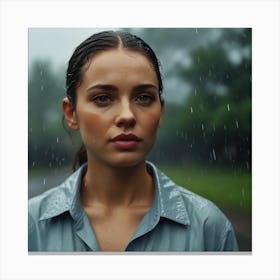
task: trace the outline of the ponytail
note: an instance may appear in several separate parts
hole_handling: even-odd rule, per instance
[[[84,145],[82,144],[80,148],[78,150],[74,158],[74,160],[72,168],[73,172],[77,170],[81,165],[87,162],[87,155],[86,150]]]

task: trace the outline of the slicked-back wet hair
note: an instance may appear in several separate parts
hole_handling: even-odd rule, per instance
[[[152,65],[158,80],[159,96],[162,103],[163,101],[162,95],[163,87],[162,78],[160,70],[160,64],[152,48],[144,41],[140,38],[127,32],[119,31],[104,31],[99,33],[94,34],[81,43],[75,50],[69,61],[66,76],[66,95],[72,104],[73,108],[76,108],[77,93],[77,89],[82,82],[84,70],[84,66],[91,61],[92,58],[99,53],[108,50],[122,48],[138,52],[146,56]],[[73,166],[73,171],[74,171],[87,161],[86,148],[82,145],[75,156]]]

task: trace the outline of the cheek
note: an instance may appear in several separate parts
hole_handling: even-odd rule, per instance
[[[82,135],[82,136],[86,137],[87,135],[92,137],[93,136],[97,136],[102,135],[105,130],[106,124],[106,120],[104,120],[104,116],[102,117],[101,118],[100,114],[96,114],[84,112],[79,115],[79,121],[80,131]]]
[[[153,134],[155,134],[156,133],[160,123],[161,114],[160,113],[156,113],[156,114],[147,115],[145,118],[145,120],[143,122],[148,133]]]

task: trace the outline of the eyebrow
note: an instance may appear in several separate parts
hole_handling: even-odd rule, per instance
[[[95,89],[98,89],[106,91],[117,91],[117,87],[113,86],[114,85],[100,84],[95,84],[97,85],[90,86],[87,90],[87,92],[91,91]]]
[[[88,88],[87,91],[88,92],[93,90],[96,89],[112,92],[117,92],[118,90],[118,88],[116,86],[108,84],[97,84]],[[141,84],[133,87],[133,91],[139,92],[144,91],[149,89],[153,89],[158,90],[158,87],[153,84]]]
[[[133,91],[140,92],[140,91],[144,91],[150,89],[154,89],[158,91],[158,87],[153,84],[139,84],[141,85],[136,85],[138,86],[133,87]]]

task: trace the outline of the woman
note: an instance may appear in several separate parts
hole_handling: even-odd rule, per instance
[[[29,201],[29,251],[211,251],[238,250],[234,231],[231,224],[216,206],[207,200],[175,184],[151,163],[144,160],[155,142],[157,130],[160,124],[164,109],[164,102],[162,96],[162,81],[158,61],[152,49],[141,39],[128,33],[107,31],[93,35],[78,46],[69,61],[66,80],[67,92],[62,104],[64,115],[68,125],[72,130],[80,132],[83,144],[78,154],[74,165],[77,170],[61,185]]]

